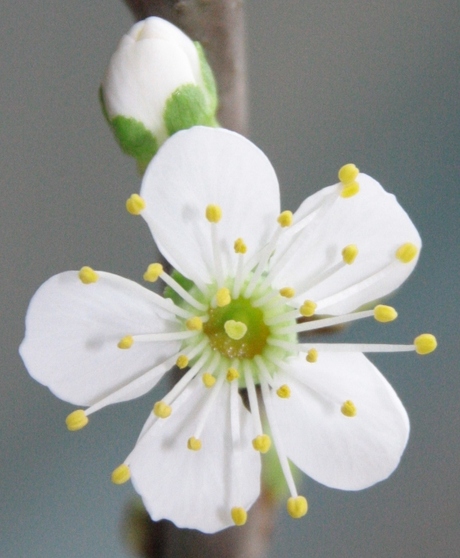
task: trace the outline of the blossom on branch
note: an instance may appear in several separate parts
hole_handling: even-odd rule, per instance
[[[144,217],[162,254],[177,271],[168,274],[160,263],[149,264],[143,278],[148,282],[163,281],[167,287],[163,297],[129,280],[87,267],[53,276],[35,294],[28,309],[26,335],[20,351],[31,375],[62,399],[86,408],[72,412],[66,420],[70,431],[85,427],[91,414],[109,404],[129,400],[149,392],[174,364],[183,372],[178,382],[155,404],[130,455],[113,471],[112,480],[119,484],[131,478],[153,520],[167,518],[179,526],[213,533],[233,524],[244,525],[248,511],[260,493],[261,454],[275,451],[290,493],[286,510],[296,519],[307,513],[307,500],[297,492],[289,461],[315,480],[335,489],[360,490],[387,478],[397,466],[408,440],[409,422],[404,407],[387,381],[362,353],[378,351],[414,351],[425,355],[436,348],[435,337],[424,333],[407,345],[344,344],[310,341],[303,333],[364,318],[390,323],[397,315],[395,309],[378,303],[373,309],[358,310],[396,289],[414,269],[422,242],[413,224],[394,197],[352,164],[339,169],[339,182],[307,198],[295,213],[280,210],[278,179],[267,157],[247,139],[227,130],[197,127],[178,133],[165,143],[146,170],[140,193],[127,200],[127,211]],[[239,392],[247,390],[249,409],[244,405]],[[264,405],[266,421],[262,418],[257,390]]]

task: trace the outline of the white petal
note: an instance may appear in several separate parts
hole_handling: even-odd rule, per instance
[[[210,393],[203,385],[200,378],[196,378],[173,404],[171,417],[164,419],[157,419],[151,427],[147,429],[126,461],[129,465],[134,486],[141,495],[145,506],[154,520],[169,519],[179,527],[194,528],[206,533],[212,533],[232,525],[230,510],[236,506],[248,509],[258,497],[260,490],[260,457],[251,444],[252,423],[249,414],[238,397],[241,444],[237,448],[232,441],[230,410],[230,385],[225,381],[209,415],[201,436],[202,450],[192,451],[187,448],[187,440],[193,436],[199,412]]]
[[[147,205],[142,214],[149,226],[160,250],[173,267],[192,280],[209,283],[215,278],[211,237],[211,224],[205,219],[205,209],[210,204],[217,204],[222,207],[223,215],[217,226],[224,271],[228,273],[235,269],[236,256],[233,247],[234,241],[239,237],[243,238],[248,247],[247,257],[251,256],[265,244],[274,228],[279,211],[279,188],[274,170],[266,156],[250,141],[232,131],[203,127],[196,127],[176,134],[165,143],[147,169],[142,184],[141,194]]]
[[[91,405],[158,365],[177,351],[180,345],[178,341],[151,343],[134,343],[130,349],[124,350],[118,348],[117,343],[123,336],[148,333],[155,333],[178,330],[179,323],[171,321],[173,315],[164,310],[164,301],[157,295],[133,282],[111,274],[99,272],[99,279],[96,283],[84,284],[79,280],[77,271],[70,271],[54,276],[42,285],[31,300],[26,319],[26,336],[20,348],[21,355],[32,377],[50,388],[53,393],[62,399],[80,405]],[[131,399],[149,391],[158,380],[157,375],[148,382],[138,382],[135,389],[127,390],[118,401]]]
[[[273,400],[278,425],[283,436],[288,457],[309,476],[326,486],[347,490],[359,490],[370,486],[388,477],[397,466],[407,442],[409,431],[409,422],[406,411],[393,389],[372,363],[361,354],[320,353],[317,363],[310,364],[301,359],[292,359],[292,374],[282,373],[275,380],[281,384],[286,383],[291,387],[291,397],[285,400],[274,395]],[[358,409],[355,417],[346,417],[341,412],[341,404],[350,399]]]
[[[336,194],[340,185],[326,188],[305,200],[295,215],[296,222],[322,202],[326,203],[335,200],[318,218],[294,237],[287,235],[280,242],[272,263],[281,268],[273,284],[279,287],[287,285],[296,288],[296,302],[300,303],[307,298],[318,302],[318,313],[340,314],[348,312],[390,293],[402,284],[415,267],[418,257],[408,264],[400,263],[395,257],[396,250],[403,244],[410,242],[420,248],[421,240],[415,227],[406,213],[393,195],[387,193],[375,180],[364,174],[357,176],[361,187],[359,194],[347,199],[342,198]],[[344,247],[356,243],[359,252],[354,264],[343,266],[338,272],[314,286],[310,286],[324,271],[342,260],[341,252]],[[359,283],[385,269],[376,281],[372,280],[353,289]]]

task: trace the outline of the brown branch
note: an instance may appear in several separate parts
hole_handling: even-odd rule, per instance
[[[138,21],[154,14],[170,21],[179,27],[194,40],[200,41],[206,51],[207,57],[216,77],[220,102],[218,114],[219,121],[222,126],[247,135],[248,125],[248,118],[246,88],[246,72],[244,38],[244,19],[243,0],[124,0]]]

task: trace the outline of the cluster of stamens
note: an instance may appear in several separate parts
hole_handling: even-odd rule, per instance
[[[326,306],[326,301],[305,300],[295,308],[290,302],[297,294],[291,285],[275,290],[271,284],[276,275],[276,267],[268,268],[268,263],[283,232],[292,225],[298,226],[289,210],[279,214],[277,227],[271,238],[255,257],[246,260],[247,246],[242,238],[235,239],[233,248],[237,259],[234,276],[225,277],[219,249],[219,225],[222,215],[222,207],[210,203],[204,210],[204,217],[209,221],[216,283],[205,288],[195,286],[187,290],[157,262],[149,265],[144,275],[145,281],[154,282],[160,279],[175,293],[177,302],[165,306],[182,326],[179,331],[169,333],[139,334],[128,332],[118,342],[119,350],[131,350],[138,343],[152,343],[175,340],[181,340],[180,351],[171,357],[169,362],[185,372],[183,376],[162,400],[156,402],[153,408],[154,419],[165,420],[174,412],[174,402],[191,380],[200,374],[203,386],[209,393],[196,424],[194,435],[183,442],[191,452],[206,451],[201,435],[218,394],[225,382],[232,384],[232,390],[246,389],[255,433],[252,443],[254,450],[264,454],[274,445],[291,495],[287,503],[288,513],[295,518],[303,517],[308,509],[306,498],[298,495],[281,435],[278,431],[271,400],[272,390],[282,399],[290,399],[292,387],[276,383],[277,370],[289,371],[288,358],[305,353],[306,366],[314,365],[321,357],[321,351],[415,351],[420,354],[427,354],[436,348],[436,339],[430,334],[419,335],[410,345],[384,345],[311,343],[298,341],[298,334],[369,317],[383,323],[393,321],[398,315],[392,307],[379,304],[373,309],[332,317],[318,317],[318,309]],[[336,197],[349,198],[359,193],[358,170],[354,165],[345,165],[339,172],[340,185]],[[341,254],[342,259],[326,270],[316,279],[316,284],[354,262],[359,255],[359,247],[353,244],[344,247]],[[84,411],[80,409],[68,416],[67,425],[70,430],[78,430],[87,424],[89,415],[104,405],[103,400]],[[417,247],[410,243],[402,243],[389,265],[410,263],[417,254]],[[337,410],[346,418],[354,418],[359,412],[352,400],[337,401]],[[145,201],[135,193],[127,202],[128,212],[139,215],[145,208]],[[126,462],[112,473],[112,481],[118,485],[130,479],[129,466]],[[89,285],[99,280],[99,273],[85,266],[78,274],[82,282]],[[235,525],[244,525],[248,513],[243,507],[234,507],[229,511]],[[267,434],[259,408],[259,395],[264,403],[266,422],[272,437]],[[312,214],[302,218],[305,226],[309,225],[323,210],[316,208]]]

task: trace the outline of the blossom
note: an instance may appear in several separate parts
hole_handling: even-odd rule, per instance
[[[111,59],[101,86],[101,99],[106,116],[123,150],[137,160],[141,168],[145,167],[163,142],[176,131],[196,125],[215,125],[215,114],[217,106],[216,90],[213,75],[200,44],[191,40],[178,28],[169,22],[157,17],[150,17],[135,24],[122,39]]]
[[[409,422],[406,411],[390,385],[363,353],[377,351],[413,351],[424,354],[435,349],[436,339],[424,333],[408,345],[338,344],[308,341],[301,333],[364,318],[390,323],[397,315],[394,308],[380,304],[364,311],[359,308],[390,293],[406,279],[416,264],[422,241],[404,209],[377,182],[349,163],[339,170],[339,182],[307,198],[295,213],[280,210],[279,187],[275,172],[265,155],[247,139],[227,130],[197,127],[177,134],[167,141],[147,168],[140,192],[127,200],[127,211],[144,217],[162,254],[177,271],[169,275],[160,263],[149,264],[143,278],[148,282],[163,281],[167,286],[164,297],[129,280],[88,267],[56,275],[41,286],[31,301],[26,320],[26,336],[19,350],[31,375],[62,399],[87,408],[72,412],[66,420],[70,431],[85,427],[91,414],[107,405],[135,398],[151,390],[174,364],[183,372],[177,384],[153,408],[130,455],[113,471],[112,480],[118,484],[131,479],[153,519],[168,518],[178,525],[212,533],[233,524],[244,525],[249,509],[260,493],[261,453],[276,451],[290,494],[286,509],[296,519],[307,513],[307,500],[297,492],[289,461],[320,483],[333,488],[359,491],[388,477],[397,466],[408,440]],[[267,419],[263,421],[256,391],[260,391]],[[247,389],[249,409],[243,404],[239,391]]]

